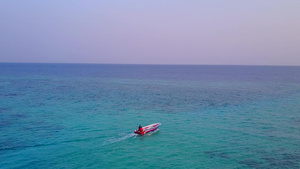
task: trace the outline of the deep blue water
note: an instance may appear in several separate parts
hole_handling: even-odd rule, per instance
[[[260,66],[178,66],[156,65],[120,65],[74,64],[18,64],[0,63],[0,168],[185,168],[300,168],[300,67]],[[157,122],[163,123],[159,131],[150,135],[136,136],[132,134],[139,124],[146,125]]]

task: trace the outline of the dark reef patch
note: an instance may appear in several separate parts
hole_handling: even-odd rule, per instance
[[[7,108],[1,108],[0,106],[0,114],[3,113],[9,109]]]

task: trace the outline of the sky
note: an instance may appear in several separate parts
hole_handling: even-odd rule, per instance
[[[225,65],[300,65],[300,0],[294,0],[171,0],[108,0],[70,1],[53,0],[49,1],[43,0],[2,0],[0,4],[0,62],[41,63],[98,63],[121,64],[180,64]]]

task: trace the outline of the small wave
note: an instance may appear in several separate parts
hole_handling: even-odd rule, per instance
[[[128,134],[120,138],[113,138],[106,141],[101,145],[104,145],[110,144],[114,143],[127,139],[136,135],[137,134],[132,133],[130,134]]]

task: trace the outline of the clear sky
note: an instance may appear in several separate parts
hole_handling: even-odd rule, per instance
[[[100,63],[135,64],[200,64],[253,65],[300,65],[300,0],[170,0],[87,0],[77,1],[71,0],[67,1],[57,0],[2,0],[0,4],[0,62],[35,62],[58,63]]]

